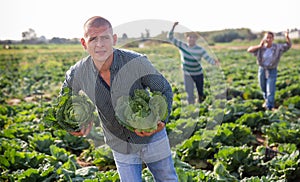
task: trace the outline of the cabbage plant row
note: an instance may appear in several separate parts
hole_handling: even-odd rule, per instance
[[[172,148],[174,162],[180,181],[247,181],[251,182],[284,181],[295,181],[300,179],[300,89],[299,85],[300,77],[300,55],[297,47],[284,54],[279,65],[276,96],[276,111],[266,111],[262,106],[263,102],[257,80],[257,67],[254,57],[247,53],[244,48],[234,49],[227,47],[212,47],[214,54],[221,60],[221,67],[215,68],[205,64],[205,99],[201,104],[187,105],[180,69],[178,50],[167,43],[153,46],[136,49],[140,52],[147,54],[154,64],[171,82],[174,94],[174,100],[170,117],[170,122],[166,125]],[[0,136],[0,181],[119,181],[111,150],[104,144],[102,132],[99,122],[95,124],[90,134],[86,137],[76,137],[63,130],[55,129],[45,124],[43,116],[48,109],[52,107],[57,96],[66,70],[85,54],[78,46],[63,45],[33,46],[20,45],[10,50],[0,50],[0,85],[1,89],[0,124],[1,129]],[[146,166],[143,170],[143,181],[154,181]]]

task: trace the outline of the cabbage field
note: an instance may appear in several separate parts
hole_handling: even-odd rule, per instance
[[[205,99],[201,104],[188,105],[186,101],[186,95],[183,84],[178,50],[172,45],[165,43],[150,44],[141,48],[131,48],[137,51],[146,54],[158,70],[169,80],[172,85],[174,96],[170,121],[166,126],[172,148],[175,165],[179,180],[183,182],[214,181],[270,182],[277,181],[300,181],[300,46],[295,44],[288,52],[284,53],[279,64],[276,97],[276,111],[267,111],[262,107],[263,98],[258,85],[257,76],[258,67],[254,56],[246,52],[247,47],[254,42],[219,44],[210,47],[210,54],[218,58],[222,64],[218,67],[209,65],[203,60],[205,79]],[[0,181],[54,181],[117,182],[119,179],[110,148],[104,144],[102,132],[99,122],[96,122],[90,134],[85,137],[76,137],[63,130],[57,130],[45,124],[44,115],[53,105],[58,95],[66,71],[77,61],[86,55],[80,45],[12,45],[10,49],[0,48],[0,104],[0,174]],[[144,165],[143,174],[143,181],[153,181],[152,175]]]

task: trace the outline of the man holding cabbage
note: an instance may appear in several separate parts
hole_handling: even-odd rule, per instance
[[[67,87],[71,89],[74,94],[83,91],[95,105],[99,115],[105,136],[105,141],[112,149],[117,168],[121,181],[142,181],[141,174],[143,161],[145,163],[153,175],[156,181],[178,181],[171,155],[170,146],[165,127],[172,105],[172,90],[170,85],[166,79],[156,70],[146,56],[132,51],[114,48],[117,41],[117,35],[113,33],[111,23],[103,17],[95,16],[87,20],[84,25],[84,36],[81,40],[82,47],[90,54],[78,62],[69,69],[66,74],[66,78],[63,84],[63,88]],[[166,102],[166,113],[164,119],[157,114],[153,114],[156,107],[162,107],[163,103],[156,104],[158,97],[152,101],[146,109],[137,116],[133,116],[133,111],[128,107],[133,105],[137,108],[148,105],[140,99],[135,99],[135,103],[132,102],[136,90],[146,90],[150,97],[150,93],[160,93]],[[151,113],[151,117],[156,119],[154,127],[150,129],[143,128],[144,124],[140,124],[136,118],[143,120],[150,118]],[[128,128],[120,122],[120,119],[129,120],[138,124],[133,126],[138,126],[143,125],[142,128]],[[78,132],[70,132],[74,135],[79,136],[87,135],[90,130],[91,124],[86,127],[84,127]],[[148,111],[150,114],[143,118]],[[122,109],[122,113],[118,112]]]

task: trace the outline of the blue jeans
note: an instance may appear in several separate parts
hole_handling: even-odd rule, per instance
[[[142,163],[144,162],[154,177],[155,181],[160,182],[170,181],[171,182],[178,182],[177,176],[172,158],[171,151],[168,138],[165,129],[153,135],[149,144],[142,147],[141,150],[135,153],[128,154],[124,154],[113,151],[115,161],[120,178],[122,182],[142,182]]]
[[[267,69],[267,70],[261,67],[259,67],[258,72],[258,78],[261,90],[263,92],[263,96],[266,102],[266,108],[270,110],[275,107],[275,94],[276,86],[277,72],[277,68],[273,69]]]
[[[203,89],[204,81],[203,74],[199,75],[195,75],[191,76],[191,75],[184,74],[184,81],[185,89],[187,93],[187,99],[189,104],[194,104],[195,100],[194,91],[194,85],[195,83],[198,95],[198,102],[201,102],[203,98]]]

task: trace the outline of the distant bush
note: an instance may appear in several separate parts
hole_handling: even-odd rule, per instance
[[[209,35],[208,39],[213,41],[214,42],[218,42],[222,43],[227,42],[231,42],[235,40],[252,40],[257,38],[257,35],[253,34],[249,29],[227,29],[229,30],[225,30],[214,32],[213,33]]]
[[[292,43],[295,44],[299,44],[300,42],[300,38],[296,39],[292,39]]]

